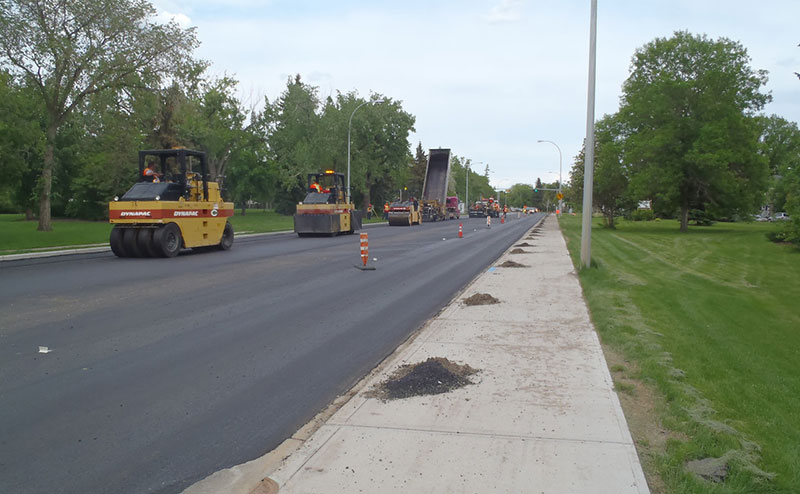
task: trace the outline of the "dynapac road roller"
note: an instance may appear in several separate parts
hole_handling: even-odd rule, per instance
[[[304,200],[297,205],[294,217],[294,231],[301,237],[317,235],[333,236],[346,233],[351,234],[360,229],[362,225],[361,212],[356,210],[353,204],[347,202],[344,175],[333,170],[327,170],[322,173],[312,173],[308,175],[308,191]]]
[[[110,248],[119,257],[175,257],[182,248],[229,250],[233,244],[234,232],[228,218],[234,215],[234,203],[222,201],[218,182],[207,181],[207,163],[205,153],[186,149],[139,151],[139,181],[120,198],[116,198],[109,205],[109,222],[115,225],[110,236]]]
[[[388,213],[388,224],[391,226],[410,226],[416,224],[420,224],[422,220],[419,203],[416,199],[405,201],[399,201],[391,203]]]

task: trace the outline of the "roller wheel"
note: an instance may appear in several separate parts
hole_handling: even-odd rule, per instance
[[[229,222],[226,222],[223,232],[220,244],[219,245],[220,250],[228,250],[232,247],[234,240],[234,230],[232,226]]]
[[[138,230],[137,239],[137,246],[142,257],[159,257],[159,254],[153,243],[153,234],[154,230],[150,228],[147,228]]]
[[[127,254],[123,246],[123,235],[124,229],[116,226],[112,230],[110,236],[110,246],[114,254],[118,257],[127,257]]]
[[[124,230],[123,237],[123,246],[126,253],[131,257],[143,257],[142,252],[141,252],[137,243],[137,236],[140,229],[134,228],[128,228]]]
[[[182,241],[180,229],[175,223],[169,223],[166,225],[156,230],[153,236],[153,243],[156,250],[161,257],[175,257],[180,252]]]

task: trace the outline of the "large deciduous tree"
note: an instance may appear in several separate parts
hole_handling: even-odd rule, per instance
[[[616,114],[605,116],[596,123],[595,158],[593,180],[593,206],[598,208],[603,214],[606,227],[615,229],[615,217],[624,211],[630,211],[636,204],[629,187],[630,169],[626,164],[623,151],[624,145],[619,120]],[[584,148],[576,158],[571,172],[572,192],[575,201],[580,201],[582,197],[584,174]]]
[[[294,212],[297,202],[303,199],[305,191],[305,182],[307,173],[320,171],[320,164],[315,160],[316,148],[315,142],[320,123],[318,89],[303,82],[299,75],[288,80],[286,89],[277,100],[265,109],[265,123],[263,130],[268,136],[270,158],[275,165],[275,175],[280,185],[281,192],[278,196],[275,205],[276,211],[282,214],[290,214]]]
[[[752,70],[746,49],[739,43],[723,38],[715,40],[677,31],[671,38],[658,38],[636,51],[632,61],[631,74],[624,84],[619,117],[626,133],[625,158],[634,168],[631,183],[639,195],[652,197],[680,210],[680,231],[687,231],[689,209],[711,209],[728,214],[750,212],[761,197],[766,184],[767,170],[766,161],[758,152],[758,128],[752,116],[770,100],[770,96],[759,91],[767,81],[766,72]]]
[[[160,24],[152,20],[156,10],[145,0],[0,0],[0,62],[14,73],[25,78],[26,82],[37,89],[45,110],[46,117],[45,140],[39,202],[39,230],[51,230],[50,211],[51,190],[55,163],[56,136],[69,117],[89,96],[105,91],[138,84],[145,80],[157,81],[161,76],[170,72],[191,54],[197,43],[193,29],[181,29],[176,23]]]

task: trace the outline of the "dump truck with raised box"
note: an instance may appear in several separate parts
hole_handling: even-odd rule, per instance
[[[421,201],[422,209],[422,221],[435,221],[448,219],[446,201],[450,168],[450,149],[439,149],[429,149],[428,160]]]
[[[301,237],[320,235],[333,236],[340,234],[351,234],[361,229],[362,223],[361,212],[356,210],[353,204],[347,202],[344,175],[333,170],[325,170],[324,172],[308,174],[307,194],[304,200],[297,205],[294,217],[294,231]]]
[[[121,198],[116,196],[109,206],[109,223],[114,224],[110,236],[110,247],[117,257],[175,257],[182,248],[229,250],[233,244],[234,232],[228,218],[234,215],[234,203],[223,201],[218,183],[207,179],[208,168],[205,153],[181,148],[165,150],[139,151],[139,180]]]
[[[388,222],[390,226],[409,226],[421,223],[421,215],[419,202],[415,199],[410,199],[406,201],[395,201],[390,204],[388,214]]]

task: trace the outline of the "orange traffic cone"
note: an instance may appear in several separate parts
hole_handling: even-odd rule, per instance
[[[368,233],[360,233],[360,252],[363,266],[356,265],[355,267],[361,270],[375,270],[375,267],[368,267],[367,264],[369,255],[368,242]]]
[[[462,223],[459,223],[458,238],[463,238],[463,234],[462,225],[463,227]]]
[[[487,228],[491,228],[491,216],[487,216]]]

